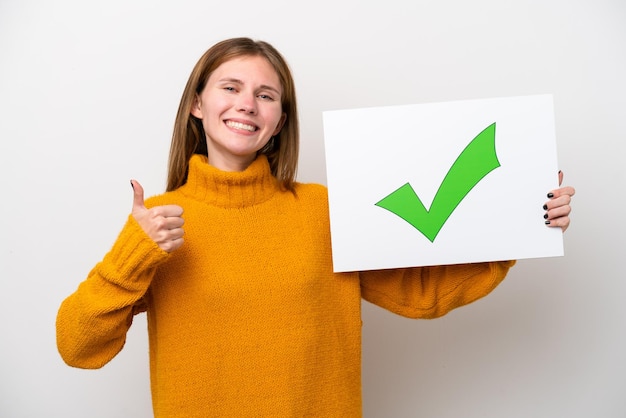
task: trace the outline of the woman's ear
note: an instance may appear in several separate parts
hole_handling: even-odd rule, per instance
[[[287,117],[286,113],[283,112],[281,117],[274,132],[273,131],[272,136],[274,136],[278,134],[284,125],[285,121],[286,121]]]
[[[202,119],[202,113],[200,99],[197,93],[192,104],[190,112],[193,116],[199,119]]]

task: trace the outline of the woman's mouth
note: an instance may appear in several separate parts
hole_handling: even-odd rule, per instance
[[[243,130],[251,132],[257,131],[257,127],[255,126],[239,122],[227,120],[226,122],[225,122],[227,126],[234,129]]]

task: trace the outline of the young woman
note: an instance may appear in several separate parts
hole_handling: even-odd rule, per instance
[[[58,350],[69,365],[85,368],[101,368],[121,350],[134,315],[147,310],[150,347],[151,385],[155,417],[253,416],[258,417],[357,417],[361,415],[361,298],[401,315],[413,318],[434,318],[489,294],[505,276],[514,261],[333,274],[327,193],[323,186],[295,182],[298,153],[298,121],[294,84],[287,63],[271,45],[243,38],[221,41],[206,52],[194,68],[182,97],[173,133],[167,192],[144,202],[141,185],[133,180],[134,208],[112,249],[61,306],[57,318]],[[548,226],[568,228],[572,187],[553,190],[545,207]]]

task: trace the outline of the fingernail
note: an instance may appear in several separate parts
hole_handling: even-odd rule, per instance
[[[132,180],[130,180],[130,184],[134,191],[134,185]]]
[[[554,197],[554,194],[550,192],[550,193],[547,194],[547,197],[550,198]]]
[[[547,204],[544,204],[543,207],[544,210],[547,210],[548,209]]]
[[[544,219],[548,219],[548,214],[546,214],[548,213],[544,214]]]
[[[546,220],[545,223],[547,225],[549,225],[551,222],[548,220]]]

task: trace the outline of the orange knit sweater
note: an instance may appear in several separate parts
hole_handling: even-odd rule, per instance
[[[355,417],[361,416],[361,298],[407,317],[433,318],[486,295],[501,281],[513,262],[507,262],[333,274],[332,267],[327,191],[322,185],[296,184],[296,193],[281,191],[264,156],[257,159],[245,172],[222,172],[208,165],[206,158],[196,155],[191,160],[188,182],[177,190],[147,200],[147,206],[174,204],[184,207],[185,244],[171,255],[161,250],[130,217],[110,252],[97,264],[77,290],[62,303],[57,318],[57,340],[60,353],[69,366],[99,369],[121,351],[134,314],[147,310],[150,346],[151,385],[155,417]]]

